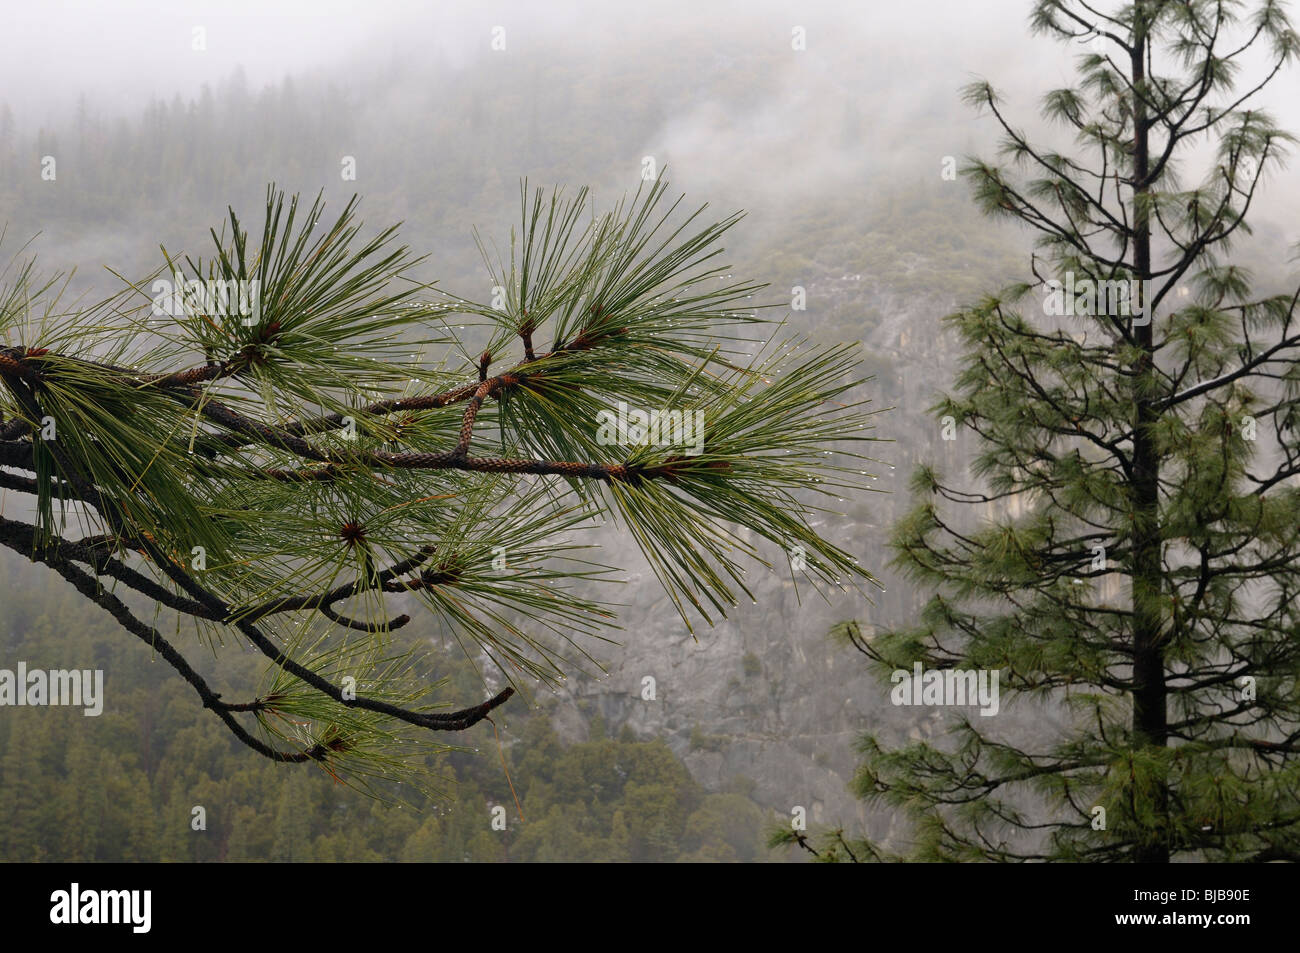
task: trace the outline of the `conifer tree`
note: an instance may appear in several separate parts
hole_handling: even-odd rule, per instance
[[[417,277],[425,262],[396,241],[396,227],[365,235],[354,199],[330,221],[321,198],[306,204],[270,188],[260,230],[250,235],[233,209],[208,258],[167,254],[161,271],[90,307],[64,306],[60,277],[40,278],[31,259],[13,259],[0,288],[0,481],[12,502],[0,521],[0,543],[54,570],[172,668],[240,741],[275,762],[313,763],[349,782],[421,777],[438,738],[477,725],[519,689],[543,687],[589,661],[590,642],[616,623],[607,603],[590,592],[612,572],[582,535],[608,519],[638,544],[687,625],[718,620],[747,588],[746,570],[782,558],[800,585],[857,587],[872,578],[853,557],[811,529],[812,516],[862,482],[861,442],[871,438],[852,346],[811,347],[760,316],[760,286],[731,277],[718,242],[740,215],[712,221],[664,199],[667,185],[658,180],[602,215],[590,211],[588,194],[521,190],[521,220],[502,256],[483,252],[492,290],[481,301],[444,292]],[[473,658],[494,667],[500,692],[453,711],[426,678],[425,659],[395,649],[392,633],[412,620],[394,601],[418,605]],[[216,691],[186,657],[233,647],[256,650],[270,663],[261,689],[235,700]],[[14,492],[31,501],[31,519],[15,518]]]
[[[930,595],[912,624],[877,632],[852,621],[834,630],[888,679],[898,670],[998,670],[1002,717],[954,711],[947,734],[897,747],[869,733],[853,786],[858,797],[904,811],[911,822],[905,849],[831,833],[779,835],[828,859],[1131,861],[1300,859],[1300,590],[1299,287],[1256,278],[1232,256],[1265,183],[1293,141],[1258,105],[1259,94],[1294,61],[1298,41],[1280,3],[1230,0],[1142,0],[1105,8],[1080,0],[1037,0],[1031,27],[1077,52],[1077,82],[1042,97],[1044,131],[1032,137],[1015,125],[1005,102],[986,81],[967,87],[965,98],[992,118],[1003,134],[999,161],[969,160],[963,171],[986,214],[1026,225],[1036,241],[1027,278],[949,316],[963,353],[955,388],[933,408],[940,421],[965,430],[974,449],[968,483],[921,466],[911,484],[918,502],[893,532],[896,565]]]

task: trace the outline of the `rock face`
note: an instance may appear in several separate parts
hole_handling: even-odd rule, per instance
[[[739,784],[751,790],[751,797],[787,817],[797,806],[805,809],[810,824],[841,824],[883,840],[891,834],[891,815],[858,802],[847,789],[858,759],[853,744],[867,727],[891,743],[930,735],[944,720],[941,709],[897,708],[890,703],[890,685],[867,673],[864,657],[827,637],[832,624],[854,618],[867,628],[897,624],[912,618],[924,597],[895,577],[887,568],[890,525],[911,505],[906,479],[919,459],[950,466],[959,458],[960,442],[941,441],[939,424],[924,412],[951,376],[956,354],[940,332],[940,317],[951,309],[952,301],[876,298],[872,306],[885,315],[864,343],[877,376],[867,387],[875,409],[894,408],[876,418],[876,436],[890,440],[869,452],[883,462],[872,467],[880,492],[846,501],[847,517],[826,517],[817,528],[852,553],[880,579],[886,591],[868,590],[869,598],[835,592],[824,598],[802,582],[797,588],[781,560],[782,575],[755,567],[749,580],[757,602],[744,601],[724,622],[691,635],[650,571],[630,572],[627,587],[613,597],[632,603],[620,610],[620,644],[595,653],[610,670],[606,679],[571,678],[552,712],[558,732],[572,740],[585,737],[587,714],[599,713],[613,732],[626,725],[640,736],[663,736],[700,783],[715,791]],[[610,540],[611,563],[632,569],[645,563],[630,542]],[[836,278],[826,280],[845,306],[872,296],[864,281],[847,288]]]

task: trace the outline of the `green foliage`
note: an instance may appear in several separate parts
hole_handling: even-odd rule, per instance
[[[1224,258],[1245,223],[1263,174],[1277,167],[1292,139],[1249,102],[1300,50],[1280,4],[1138,2],[1104,14],[1072,0],[1039,0],[1033,28],[1065,42],[1089,35],[1110,54],[1081,56],[1076,87],[1048,92],[1042,112],[1074,134],[1078,153],[1068,157],[1034,144],[1006,118],[997,91],[981,80],[963,92],[1004,130],[1000,165],[972,158],[964,170],[983,213],[1028,224],[1037,237],[1029,280],[983,296],[947,318],[964,352],[954,389],[932,408],[971,434],[973,489],[956,488],[933,466],[920,467],[912,482],[916,505],[894,528],[891,544],[901,573],[931,594],[912,623],[876,633],[845,622],[831,635],[865,655],[883,679],[896,670],[997,670],[1019,713],[1016,721],[953,716],[942,734],[897,745],[874,733],[863,737],[853,791],[866,802],[906,813],[912,828],[906,841],[885,846],[833,832],[808,839],[780,836],[827,859],[1127,861],[1297,859],[1300,855],[1300,535],[1296,409],[1300,396],[1300,291],[1275,290]],[[1141,308],[1097,307],[1090,291],[1139,280]],[[1193,139],[1207,130],[1218,147],[1215,161],[1198,170],[1190,155]],[[1260,55],[1264,75],[1237,82],[1245,49]],[[1068,278],[1067,311],[1036,293]],[[1051,725],[1046,740],[1024,729],[1035,719]]]
[[[557,680],[586,657],[585,641],[614,625],[613,611],[578,590],[608,572],[573,539],[613,515],[637,542],[687,625],[715,622],[749,592],[744,573],[767,562],[757,541],[799,556],[809,585],[850,590],[875,582],[857,560],[811,527],[866,482],[862,446],[872,439],[854,348],[743,334],[762,322],[751,300],[762,286],[732,279],[718,243],[741,216],[711,222],[664,200],[668,185],[658,180],[604,215],[587,217],[585,189],[571,199],[521,189],[521,223],[506,262],[488,263],[503,301],[477,302],[445,292],[432,304],[413,272],[422,260],[394,245],[395,225],[365,239],[353,198],[330,224],[321,196],[307,208],[269,188],[259,238],[251,240],[233,209],[209,259],[167,254],[163,295],[148,280],[91,307],[57,308],[57,292],[39,320],[8,320],[0,353],[0,461],[30,473],[5,485],[35,498],[37,520],[0,522],[0,543],[52,567],[162,655],[238,738],[273,761],[315,761],[331,776],[360,786],[385,777],[419,781],[414,747],[439,748],[427,731],[467,729],[525,684]],[[250,701],[220,701],[177,651],[116,598],[101,594],[79,565],[193,618],[209,647],[235,632],[267,656],[266,690]],[[503,673],[511,687],[482,706],[438,712],[420,658],[391,650],[389,635],[411,620],[387,605],[409,592],[470,654]],[[630,407],[644,414],[677,414],[675,432],[606,434],[602,418]],[[20,267],[0,299],[10,309],[49,288]],[[368,688],[345,695],[344,679]]]
[[[513,711],[500,732],[509,766],[508,781],[489,733],[482,753],[461,749],[432,757],[428,766],[441,791],[436,797],[408,796],[400,803],[372,799],[318,772],[285,771],[262,759],[251,759],[215,720],[196,718],[185,686],[146,660],[149,650],[122,640],[112,621],[87,602],[66,600],[54,575],[3,559],[0,565],[10,623],[0,641],[4,659],[26,659],[31,667],[84,667],[89,659],[106,670],[107,701],[102,716],[87,719],[79,709],[6,708],[0,724],[0,806],[8,820],[0,832],[0,859],[58,861],[498,862],[503,861],[749,861],[761,858],[761,808],[742,793],[706,793],[660,740],[637,740],[625,727],[616,740],[595,731],[591,740],[566,746],[549,726],[549,712]],[[213,678],[238,682],[251,676],[256,666],[247,654],[233,654],[202,666]],[[478,680],[469,662],[453,659],[443,666],[448,684],[463,689]],[[492,830],[490,808],[508,807],[508,830]],[[195,806],[204,807],[206,830],[192,829]],[[524,815],[517,817],[510,785],[518,792]]]

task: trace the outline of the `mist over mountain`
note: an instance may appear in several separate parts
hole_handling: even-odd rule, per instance
[[[522,859],[599,859],[616,848],[642,859],[779,859],[761,851],[761,827],[803,806],[814,823],[855,825],[883,840],[898,834],[896,817],[850,796],[855,737],[867,726],[899,739],[931,737],[942,721],[902,709],[827,632],[845,618],[887,628],[914,616],[925,595],[887,567],[889,526],[909,508],[908,476],[923,459],[960,471],[970,444],[943,440],[927,408],[951,380],[958,354],[940,319],[971,296],[1025,273],[1027,235],[977,215],[964,182],[944,176],[946,158],[995,152],[995,128],[961,103],[957,89],[978,75],[991,79],[1026,126],[1037,131],[1040,90],[1069,81],[1070,63],[1053,43],[1025,39],[1026,4],[923,0],[917,3],[530,4],[296,3],[277,6],[240,1],[186,6],[55,4],[13,10],[0,60],[0,261],[33,250],[44,269],[75,269],[66,296],[94,300],[161,268],[163,254],[204,253],[231,206],[256,221],[269,183],[307,196],[322,191],[335,210],[356,192],[370,230],[401,221],[401,240],[428,258],[419,275],[450,292],[487,298],[492,283],[473,236],[503,250],[518,220],[520,187],[591,186],[597,211],[636,191],[648,163],[690,207],[747,214],[725,241],[733,273],[759,282],[789,328],[818,342],[859,341],[873,378],[863,389],[877,415],[870,491],[848,500],[820,529],[879,577],[883,590],[822,596],[754,566],[753,596],[717,625],[688,632],[632,541],[613,524],[596,537],[605,561],[625,569],[625,584],[599,594],[622,604],[615,644],[588,644],[596,663],[502,721],[500,740],[548,810],[556,831],[511,845]],[[20,608],[0,631],[4,654],[51,666],[68,659],[57,641],[65,631],[81,649],[110,661],[108,715],[88,727],[69,719],[39,730],[29,712],[0,728],[0,779],[21,825],[71,825],[94,809],[113,816],[106,833],[50,848],[46,858],[322,859],[505,859],[466,819],[513,796],[493,743],[440,761],[453,797],[426,820],[399,821],[333,788],[321,772],[242,767],[216,728],[186,727],[200,706],[179,690],[156,695],[145,650],[66,606],[63,582],[5,552],[0,601]],[[60,802],[56,818],[20,800],[55,802],[57,789],[30,777],[44,758],[51,778],[84,778],[103,769],[139,815],[181,817],[194,798],[241,803],[218,851],[174,841],[107,807]],[[603,793],[599,846],[575,840],[575,794],[539,751],[580,773],[583,759],[633,764],[656,799],[657,824],[626,832],[638,791],[624,778]],[[1275,279],[1279,252],[1300,237],[1290,210],[1300,195],[1294,170],[1270,180],[1241,256]],[[438,671],[470,698],[480,685],[448,635],[424,621],[403,634],[449,660]],[[1281,125],[1300,132],[1293,77],[1269,92]],[[256,666],[242,655],[208,667],[222,678],[255,677]],[[1051,722],[1052,710],[1027,710],[1010,718],[1013,733]],[[350,841],[329,818],[363,811],[368,825]],[[29,844],[10,833],[5,859],[29,857]],[[726,836],[700,833],[719,818],[739,819]],[[797,287],[807,308],[789,308]],[[48,156],[58,175],[41,177]],[[23,512],[10,494],[4,512]]]

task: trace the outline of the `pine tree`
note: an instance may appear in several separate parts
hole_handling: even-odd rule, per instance
[[[1067,44],[1085,43],[1074,87],[1046,92],[1042,115],[1075,141],[1070,153],[1037,143],[1011,123],[1003,99],[984,81],[966,88],[966,99],[991,115],[1003,134],[1001,164],[971,159],[963,169],[984,212],[1027,225],[1036,238],[1030,280],[1002,290],[948,317],[964,352],[954,391],[933,408],[943,423],[965,430],[976,449],[965,490],[926,466],[913,479],[918,504],[894,530],[896,565],[931,593],[915,623],[879,633],[852,621],[835,630],[882,673],[995,669],[1020,718],[954,717],[947,735],[897,747],[868,734],[853,789],[860,798],[901,809],[913,824],[903,856],[926,860],[1172,861],[1300,859],[1300,506],[1297,396],[1300,392],[1300,289],[1274,293],[1228,256],[1267,177],[1293,141],[1253,102],[1297,55],[1297,37],[1278,2],[1140,0],[1105,12],[1075,0],[1038,0],[1031,29]],[[833,861],[900,856],[867,838],[849,842],[838,832],[809,839],[781,834]]]
[[[273,862],[286,863],[312,862],[312,842],[308,811],[304,807],[308,795],[299,778],[285,777],[282,784],[274,822],[274,835],[270,857]]]
[[[54,570],[176,671],[239,741],[275,762],[313,763],[348,783],[421,778],[439,735],[476,726],[519,689],[554,682],[587,660],[587,643],[615,624],[611,607],[590,593],[611,574],[581,538],[609,517],[639,545],[687,625],[716,622],[747,588],[746,564],[765,564],[766,545],[785,555],[792,575],[815,587],[860,586],[872,580],[857,560],[811,529],[812,517],[862,481],[862,442],[871,439],[852,346],[817,347],[775,336],[752,299],[763,287],[731,278],[718,243],[739,215],[710,223],[668,201],[659,180],[603,215],[589,211],[588,194],[521,190],[521,220],[504,257],[484,253],[493,292],[484,302],[442,292],[419,277],[424,261],[396,242],[396,226],[365,237],[354,199],[330,222],[321,197],[309,205],[270,188],[260,234],[249,235],[233,209],[208,258],[169,254],[161,271],[88,308],[62,305],[60,277],[42,278],[29,259],[15,260],[0,279],[0,486],[32,500],[30,521],[0,516],[0,543]],[[423,658],[396,650],[391,633],[410,622],[414,603],[473,658],[490,660],[499,692],[465,709],[442,711]],[[192,622],[199,652],[252,647],[270,662],[261,690],[245,701],[224,698],[187,660],[181,630],[165,636],[167,614]]]

